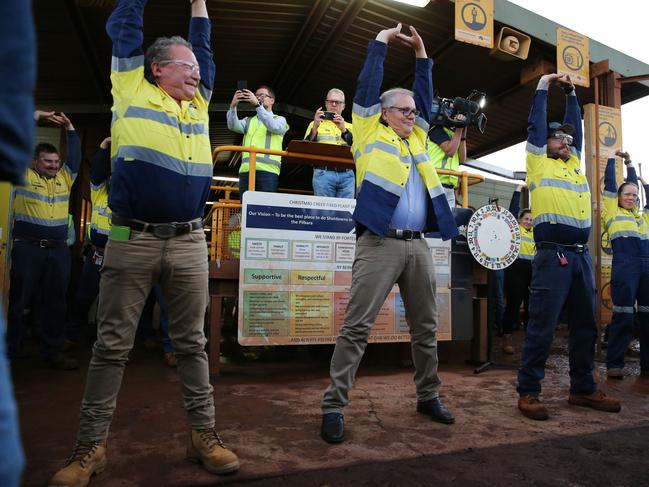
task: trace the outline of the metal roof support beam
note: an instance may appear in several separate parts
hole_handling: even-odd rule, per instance
[[[292,73],[307,44],[332,4],[334,0],[317,0],[310,12],[300,31],[295,39],[278,70],[274,80],[273,85],[277,92],[281,92],[281,88],[286,82],[290,80],[290,73]]]
[[[321,42],[318,50],[310,59],[306,66],[300,70],[297,78],[292,80],[292,85],[285,96],[288,100],[292,97],[297,89],[301,87],[304,79],[309,77],[311,73],[316,72],[321,64],[336,47],[339,41],[367,4],[369,0],[357,0],[348,3],[345,9],[342,13],[336,24],[336,28],[331,30],[328,36]]]

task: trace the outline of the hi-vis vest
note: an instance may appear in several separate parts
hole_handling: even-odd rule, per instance
[[[532,261],[534,257],[536,249],[535,244],[533,232],[533,228],[527,229],[519,224],[521,235],[521,244],[519,252],[518,259]]]
[[[608,233],[614,253],[621,252],[639,256],[649,256],[649,212],[645,209],[644,213],[640,214],[637,205],[630,210],[618,206],[617,186],[615,175],[615,158],[609,158],[607,164],[605,175],[605,189],[603,193],[602,220],[602,229]],[[637,183],[637,177],[633,168],[628,167],[627,182]]]
[[[329,120],[322,120],[317,131],[317,142],[336,145],[347,145],[347,143],[341,136],[341,131],[333,121]],[[308,137],[313,127],[314,122],[312,120],[308,126],[305,134],[305,138]],[[345,127],[349,132],[353,134],[352,125],[353,124],[345,122]]]
[[[253,116],[249,121],[246,132],[243,139],[243,146],[251,146],[276,150],[282,150],[282,146],[283,134],[278,134],[270,132],[259,120],[257,116]],[[256,158],[256,169],[260,171],[264,171],[279,175],[281,164],[281,156],[257,153]],[[241,166],[239,172],[244,173],[249,172],[249,152],[243,152]]]
[[[439,145],[429,140],[427,142],[427,150],[433,164],[437,168],[457,171],[459,168],[459,148],[453,156],[447,156],[443,149]],[[438,174],[441,183],[455,187],[457,186],[458,178],[459,177],[445,174]],[[443,127],[444,131],[452,138],[454,132],[448,128]]]
[[[15,188],[14,211],[15,226],[14,231],[14,237],[28,236],[35,238],[51,238],[63,240],[67,239],[68,225],[68,212],[70,191],[77,174],[71,174],[69,166],[65,163],[53,178],[47,178],[40,175],[33,169],[28,169],[25,176],[26,185]],[[22,222],[31,225],[21,225]]]

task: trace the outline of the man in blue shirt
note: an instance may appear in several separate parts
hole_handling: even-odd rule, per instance
[[[423,41],[412,26],[410,37],[400,33],[401,23],[394,28],[381,31],[369,45],[364,66],[359,76],[353,111],[354,142],[352,147],[357,171],[358,195],[354,216],[358,238],[352,274],[351,294],[344,321],[332,358],[330,370],[331,382],[321,403],[322,417],[321,437],[327,442],[338,443],[344,441],[344,420],[342,411],[349,401],[349,393],[376,317],[394,285],[398,283],[410,329],[417,395],[417,411],[439,422],[451,424],[455,419],[439,400],[440,381],[437,372],[437,324],[435,271],[430,251],[423,236],[424,232],[438,231],[445,240],[457,235],[457,228],[435,169],[426,150],[426,136],[429,126],[432,95],[432,60],[427,57]],[[390,41],[400,43],[414,50],[416,57],[415,78],[412,91],[401,88],[391,89],[381,95],[380,89],[383,78],[383,62]]]

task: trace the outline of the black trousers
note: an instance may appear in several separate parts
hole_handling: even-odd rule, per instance
[[[525,322],[527,322],[528,316],[529,290],[532,272],[532,261],[521,259],[516,259],[512,265],[505,270],[505,288],[506,306],[503,321],[503,334],[511,334],[514,326],[519,320],[519,311],[522,302],[524,304]]]

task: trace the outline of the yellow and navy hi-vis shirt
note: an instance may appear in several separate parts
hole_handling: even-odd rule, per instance
[[[100,148],[95,154],[92,162],[90,175],[92,211],[91,220],[88,226],[90,240],[92,244],[102,249],[106,245],[111,226],[111,217],[112,213],[108,205],[109,191],[109,183],[108,185],[110,158],[109,150]]]
[[[29,238],[63,240],[67,240],[68,230],[69,198],[71,189],[80,167],[81,157],[80,141],[76,131],[66,131],[66,145],[67,159],[54,178],[47,178],[40,175],[33,169],[27,169],[25,177],[26,185],[15,188],[13,238],[19,238],[24,237]]]
[[[518,259],[532,261],[536,251],[533,228],[527,229],[519,224],[519,228],[521,233],[521,244]],[[520,211],[520,199],[521,193],[515,190],[512,195],[509,207],[509,210],[518,220]]]
[[[439,169],[444,169],[458,171],[460,163],[459,160],[459,149],[451,156],[447,156],[440,144],[445,141],[451,140],[454,131],[446,127],[435,126],[429,133],[429,139],[427,143],[427,150],[435,167]],[[439,178],[442,184],[452,185],[453,187],[457,187],[458,177],[446,174],[439,174]]]
[[[617,185],[615,171],[615,158],[608,158],[605,174],[605,186],[603,194],[602,220],[603,230],[608,233],[614,256],[621,253],[643,257],[649,257],[649,208],[645,208],[644,213],[640,214],[637,205],[631,210],[624,209],[618,205]],[[628,167],[626,181],[638,185],[637,176],[634,167]]]
[[[580,152],[583,139],[582,135],[580,109],[574,92],[566,97],[566,108],[564,123],[571,123],[575,128],[571,150],[571,154],[568,160],[554,159],[547,156],[547,89],[538,89],[535,94],[533,104],[528,121],[528,137],[526,149],[527,185],[529,185],[535,242],[546,241],[569,245],[578,243],[583,244],[587,243],[591,226],[591,196],[586,177],[580,167]]]
[[[519,228],[521,233],[521,244],[519,252],[518,258],[523,260],[532,261],[535,255],[536,251],[533,228],[527,229],[519,224]]]
[[[387,50],[386,43],[374,40],[369,43],[367,56],[358,80],[352,115],[354,130],[352,150],[357,171],[356,176],[358,194],[354,216],[358,232],[364,228],[379,236],[385,235],[408,179],[412,162],[416,167],[429,195],[425,232],[439,232],[444,240],[450,239],[459,233],[435,169],[426,150],[426,139],[429,126],[432,97],[432,60],[417,58],[413,90],[416,107],[421,113],[416,120],[413,132],[404,140],[391,128],[381,123],[380,89],[383,78],[383,63]]]
[[[347,145],[347,142],[342,138],[340,129],[332,120],[322,120],[318,126],[316,142],[337,145]],[[309,124],[305,133],[305,140],[309,137],[314,124],[312,120]],[[353,136],[353,127],[352,123],[345,122],[345,127]]]
[[[212,174],[212,157],[208,129],[209,125],[208,108],[215,71],[210,44],[210,21],[206,18],[191,17],[188,39],[200,66],[201,80],[194,99],[179,104],[162,89],[144,78],[144,57],[142,51],[142,17],[146,0],[120,0],[107,22],[107,31],[113,42],[113,53],[111,71],[113,106],[111,157],[113,168],[109,200],[112,211],[121,216],[151,222],[184,222],[203,216],[205,202],[208,197]]]

